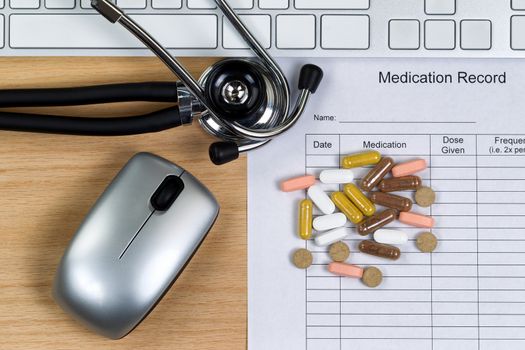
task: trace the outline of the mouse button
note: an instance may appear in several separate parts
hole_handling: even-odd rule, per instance
[[[156,190],[152,196],[150,200],[151,204],[154,209],[161,211],[165,211],[169,209],[173,203],[180,195],[184,188],[184,182],[177,176],[171,175],[166,177]]]
[[[195,251],[208,232],[217,217],[219,208],[215,199],[207,189],[190,174],[186,172],[181,176],[186,187],[167,212],[154,212],[120,262],[136,266],[139,272],[137,277],[140,281],[137,286],[149,286],[153,289],[158,289],[153,286],[163,286],[167,287],[178,274]]]

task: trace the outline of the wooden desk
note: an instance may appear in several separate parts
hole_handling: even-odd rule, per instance
[[[49,135],[0,131],[0,349],[229,349],[244,349],[246,345],[246,303],[247,299],[246,252],[246,166],[245,158],[218,168],[208,161],[207,150],[212,139],[196,125],[147,135],[105,138]],[[108,340],[87,330],[62,311],[51,298],[51,286],[57,264],[69,240],[96,199],[127,160],[138,151],[149,151],[164,157],[186,168],[210,188],[221,204],[221,214],[213,229],[185,271],[153,312],[127,337],[118,341]],[[91,84],[174,79],[173,75],[154,58],[1,58],[0,63],[0,88],[78,86]],[[74,108],[48,109],[49,112],[112,115],[118,113],[124,115],[159,108],[156,104],[134,103]],[[214,60],[210,59],[187,59],[192,72],[198,74]]]

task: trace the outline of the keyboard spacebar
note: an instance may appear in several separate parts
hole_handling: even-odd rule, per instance
[[[10,46],[14,48],[38,48],[59,49],[70,48],[83,49],[94,49],[99,48],[106,49],[144,48],[143,44],[121,26],[117,24],[112,24],[98,14],[88,15],[57,14],[49,15],[40,14],[36,15],[10,15]],[[162,44],[168,48],[175,48],[204,49],[217,47],[217,17],[213,15],[134,15],[133,18],[148,31]]]

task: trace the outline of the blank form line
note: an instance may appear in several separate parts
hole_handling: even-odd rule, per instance
[[[477,122],[475,121],[339,121],[340,124],[477,124]]]
[[[459,340],[463,341],[468,340],[477,340],[477,338],[468,338],[450,337],[446,338],[440,337],[441,338],[419,337],[409,337],[411,338],[403,337],[388,338],[380,337],[344,337],[343,340],[430,340],[434,339],[439,340],[452,340],[450,341]],[[505,340],[512,341],[524,341],[525,338],[483,338],[480,340],[493,341],[501,341]],[[328,337],[317,337],[313,338],[305,338],[308,340],[330,340],[335,339]]]

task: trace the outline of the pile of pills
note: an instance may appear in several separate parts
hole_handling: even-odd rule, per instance
[[[413,212],[413,199],[391,193],[403,191],[415,191],[414,198],[416,204],[421,207],[430,207],[436,200],[435,192],[429,187],[423,186],[421,177],[414,175],[426,169],[426,160],[419,159],[397,164],[389,157],[383,157],[375,150],[345,156],[342,161],[342,169],[323,170],[319,176],[320,183],[342,185],[342,190],[329,194],[325,192],[314,176],[308,175],[285,180],[281,184],[281,190],[285,192],[307,190],[307,199],[302,200],[299,205],[298,236],[304,240],[313,240],[317,246],[324,247],[329,246],[328,253],[332,261],[328,266],[328,271],[336,275],[361,279],[366,286],[373,288],[381,285],[383,274],[377,267],[371,266],[365,268],[347,263],[351,255],[350,248],[343,241],[348,235],[347,220],[355,224],[357,233],[362,236],[372,235],[371,239],[365,239],[359,243],[358,249],[363,253],[391,260],[399,260],[401,253],[400,246],[408,243],[408,234],[401,230],[384,228],[396,220],[410,226],[429,229],[436,223],[432,217]],[[422,232],[416,238],[416,246],[421,252],[430,253],[437,248],[437,238],[430,232]],[[314,261],[312,253],[308,250],[303,248],[295,251],[292,259],[295,266],[302,269],[310,267]],[[354,173],[352,169],[366,166],[374,166],[356,185],[354,182]],[[323,215],[313,218],[314,204]],[[376,206],[382,206],[384,210],[378,211]]]

